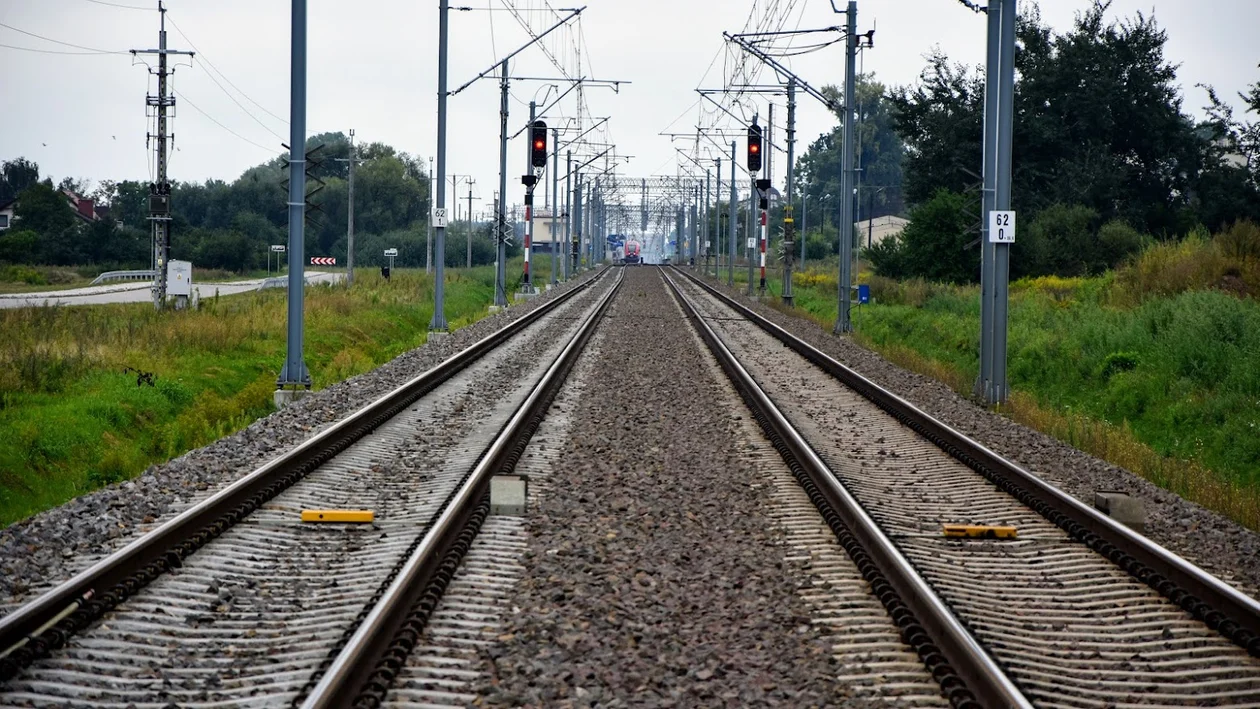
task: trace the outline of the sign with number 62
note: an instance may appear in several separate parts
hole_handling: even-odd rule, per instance
[[[1016,224],[1016,213],[1012,211],[990,211],[989,216],[988,241],[992,243],[1003,243],[1010,244],[1015,242]]]

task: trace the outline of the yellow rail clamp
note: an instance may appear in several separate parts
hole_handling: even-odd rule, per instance
[[[303,510],[301,514],[301,521],[306,522],[364,523],[371,523],[374,519],[374,512],[370,510]]]
[[[1017,528],[1012,526],[980,525],[947,524],[943,526],[943,536],[954,538],[991,538],[1012,539],[1017,537]]]

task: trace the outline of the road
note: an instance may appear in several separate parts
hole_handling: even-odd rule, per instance
[[[150,282],[132,282],[128,283],[86,287],[67,290],[17,294],[0,294],[0,308],[10,308],[52,306],[88,305],[115,303],[151,302]],[[258,290],[264,279],[223,282],[194,283],[193,287],[201,298],[232,295]],[[304,275],[308,284],[338,283],[344,279],[344,272],[335,273],[315,271],[309,271]]]

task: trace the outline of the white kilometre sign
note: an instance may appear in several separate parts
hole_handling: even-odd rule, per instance
[[[385,249],[384,254],[386,256],[393,257],[398,255],[398,249],[395,248]]]
[[[433,227],[445,227],[448,225],[447,210],[446,208],[435,208],[433,211]]]
[[[989,220],[988,239],[991,243],[1003,243],[1010,244],[1015,242],[1016,226],[1016,211],[991,211]]]

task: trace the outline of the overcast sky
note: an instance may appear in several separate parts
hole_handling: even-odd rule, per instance
[[[608,135],[622,156],[621,175],[676,174],[679,148],[694,149],[693,141],[658,136],[661,131],[692,132],[698,120],[712,125],[714,115],[700,116],[695,88],[721,88],[729,58],[720,33],[744,29],[750,15],[775,18],[774,27],[824,27],[842,23],[827,0],[590,0],[579,26],[559,31],[512,62],[514,76],[560,77],[548,54],[570,75],[627,81],[618,91],[595,87],[584,92],[590,117],[610,116]],[[179,180],[232,179],[278,152],[288,136],[290,3],[286,0],[169,0],[169,47],[199,50],[193,66],[180,66],[173,84],[180,95],[170,176]],[[313,132],[355,129],[358,141],[381,141],[426,159],[436,152],[437,0],[309,0],[308,128]],[[102,179],[149,179],[144,95],[156,85],[129,54],[51,54],[0,47],[0,160],[23,156],[38,162],[44,175]],[[1212,83],[1228,100],[1260,77],[1259,0],[1115,0],[1110,14],[1123,17],[1152,12],[1169,36],[1166,56],[1178,65],[1188,111],[1198,114],[1205,99],[1195,83]],[[925,63],[922,56],[937,45],[956,61],[979,65],[984,59],[984,20],[955,0],[864,0],[859,3],[859,33],[877,27],[874,49],[864,52],[863,67],[888,85],[914,82]],[[65,52],[156,47],[158,17],[155,7],[156,0],[0,0],[0,44]],[[504,4],[512,2],[538,31],[555,21],[545,0],[453,0],[480,9],[452,13],[449,81],[453,90],[523,43],[528,36]],[[474,176],[475,209],[487,209],[498,182],[498,99],[496,82],[484,79],[450,100],[448,173]],[[843,82],[843,44],[791,60],[793,69],[815,86]],[[513,82],[510,121],[513,131],[525,123],[530,98],[543,99],[551,82]],[[804,145],[835,123],[823,108],[804,96],[799,103],[800,138]],[[1056,29],[1067,29],[1088,0],[1043,0],[1042,19]],[[520,201],[526,146],[520,138],[509,147],[509,201]],[[576,114],[573,93],[546,117],[555,125]],[[55,44],[16,30],[83,47]],[[783,158],[779,156],[775,182],[781,182]]]

